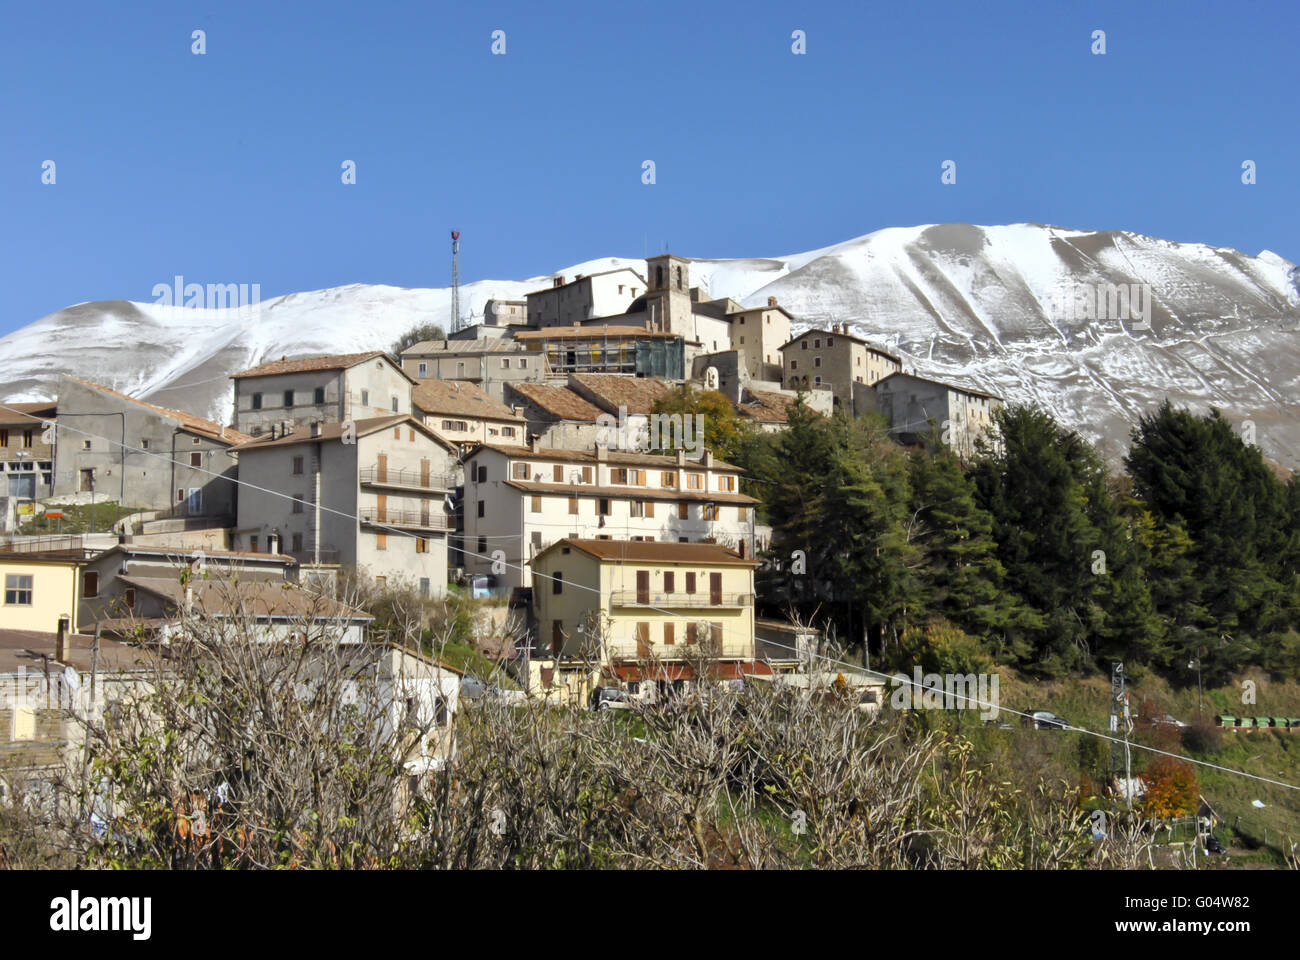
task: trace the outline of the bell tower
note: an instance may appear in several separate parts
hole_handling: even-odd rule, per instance
[[[663,331],[682,335],[689,339],[695,338],[690,287],[689,260],[672,254],[662,254],[646,260],[647,302],[655,327]]]

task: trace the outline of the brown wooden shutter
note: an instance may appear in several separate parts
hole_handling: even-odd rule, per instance
[[[717,606],[722,604],[722,574],[719,572],[712,572],[709,574],[710,580],[710,604]]]
[[[637,604],[649,604],[650,580],[650,572],[645,570],[638,570],[636,574]]]

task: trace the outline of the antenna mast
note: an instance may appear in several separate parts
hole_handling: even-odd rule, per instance
[[[451,332],[457,332],[461,329],[460,324],[460,312],[458,266],[460,230],[451,230],[452,266],[451,309]]]

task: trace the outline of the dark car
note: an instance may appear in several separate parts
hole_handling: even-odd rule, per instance
[[[628,694],[618,687],[604,686],[594,689],[589,699],[589,708],[594,711],[621,710],[631,709],[631,704]]]
[[[1065,730],[1070,726],[1066,720],[1048,710],[1032,710],[1027,712],[1023,719],[1024,724],[1035,729],[1048,729]]]

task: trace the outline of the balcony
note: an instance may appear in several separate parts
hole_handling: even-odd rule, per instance
[[[680,637],[671,645],[656,641],[644,644],[633,638],[607,641],[608,656],[612,661],[643,660],[652,658],[662,660],[679,660],[703,656],[724,660],[745,660],[754,659],[754,641],[736,637],[725,636],[721,643],[713,642],[706,638],[701,644],[689,643]]]
[[[754,595],[750,593],[726,593],[714,594],[709,592],[693,593],[642,593],[634,591],[614,591],[611,596],[612,607],[656,607],[665,609],[700,608],[740,608],[752,606],[754,601]]]
[[[440,492],[450,491],[455,486],[453,478],[447,475],[437,474],[417,469],[374,466],[361,469],[359,479],[362,486],[391,488],[429,492],[433,491]]]
[[[431,510],[405,510],[383,509],[372,507],[362,507],[359,517],[363,524],[422,530],[447,531],[454,529],[454,517]]]

